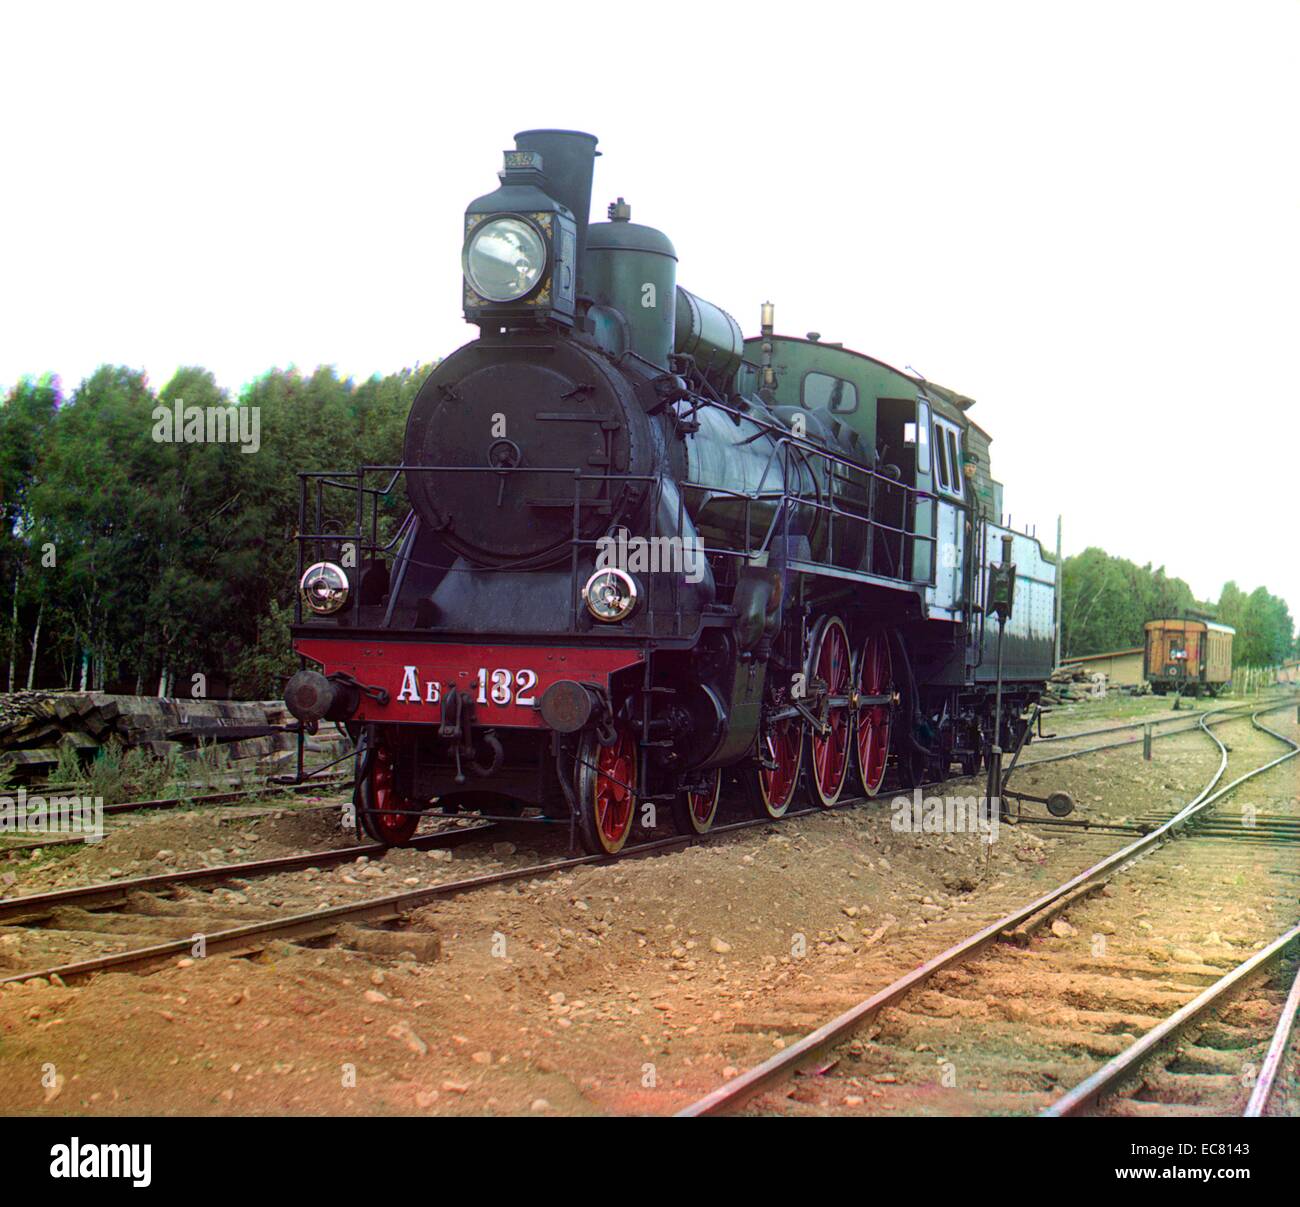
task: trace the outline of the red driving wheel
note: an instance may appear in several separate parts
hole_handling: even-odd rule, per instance
[[[858,770],[864,792],[869,796],[877,795],[883,782],[890,745],[893,717],[893,703],[863,705],[858,712],[856,739]],[[856,678],[858,694],[867,697],[893,694],[892,660],[887,633],[879,631],[866,638],[859,659]]]
[[[852,678],[851,653],[845,625],[838,617],[826,617],[816,628],[809,665],[809,688],[815,679],[824,684],[828,700],[818,712],[826,727],[825,733],[813,728],[810,745],[810,777],[818,802],[825,808],[836,804],[847,780],[852,746],[852,714],[848,700]]]
[[[801,717],[794,716],[784,718],[768,726],[760,735],[762,754],[755,777],[759,802],[762,811],[772,818],[779,818],[785,814],[794,797],[798,783],[805,728]]]
[[[678,832],[684,834],[705,834],[712,828],[718,812],[722,782],[722,769],[718,768],[713,773],[706,773],[706,785],[703,790],[680,792],[674,803],[674,815]]]

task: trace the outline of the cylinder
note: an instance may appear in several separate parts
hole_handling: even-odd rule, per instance
[[[744,348],[743,334],[735,319],[719,307],[696,296],[678,286],[677,291],[675,323],[675,351],[680,354],[690,354],[698,366],[714,383],[723,382],[732,377],[741,364]]]

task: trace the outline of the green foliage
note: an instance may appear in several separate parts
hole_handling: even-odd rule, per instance
[[[196,757],[190,763],[191,777],[196,780],[208,791],[219,792],[227,787],[227,776],[222,752],[219,745],[215,741],[210,743],[199,743]]]
[[[139,746],[125,751],[118,739],[113,736],[97,753],[84,777],[88,782],[87,795],[101,797],[106,805],[131,800],[152,800],[170,796],[178,776],[178,760],[173,753],[161,759]]]
[[[1286,601],[1271,594],[1262,585],[1247,595],[1231,580],[1224,587],[1218,604],[1217,617],[1220,622],[1231,625],[1237,630],[1234,640],[1234,662],[1238,665],[1262,667],[1279,665],[1293,655],[1296,646],[1293,635],[1293,621]]]
[[[55,767],[47,778],[48,784],[61,786],[81,783],[84,779],[84,773],[75,748],[64,743],[58,749],[58,759]]]
[[[38,463],[62,399],[57,379],[48,375],[39,379],[22,378],[0,404],[0,644],[6,661],[15,673],[15,687],[24,685],[16,675],[19,648],[27,631],[24,621],[27,614],[38,609],[48,596],[48,582],[29,567],[30,532],[33,522],[29,498],[38,474]],[[0,689],[9,687],[7,677]]]
[[[123,750],[120,741],[114,737],[102,746],[89,767],[87,776],[88,786],[87,794],[93,797],[102,797],[105,803],[112,803],[130,798],[124,794],[124,780],[122,772]]]
[[[1168,577],[1163,566],[1155,570],[1110,555],[1094,546],[1065,560],[1062,576],[1062,647],[1065,658],[1143,646],[1145,621],[1160,617],[1177,617],[1188,613],[1208,616],[1235,628],[1234,665],[1273,666],[1284,661],[1295,647],[1292,620],[1286,602],[1260,587],[1247,596],[1233,581],[1225,585],[1217,604],[1198,602],[1184,580]]]
[[[235,662],[232,673],[232,690],[237,697],[245,699],[268,699],[278,697],[287,679],[297,669],[298,661],[292,650],[290,629],[291,611],[272,598],[267,613],[259,623],[255,642],[244,649]]]
[[[177,775],[178,760],[173,752],[163,757],[157,757],[140,747],[135,747],[126,753],[122,761],[122,776],[133,800],[148,800],[164,798],[170,795],[170,788]]]
[[[307,376],[294,369],[269,371],[231,399],[203,368],[183,368],[156,394],[143,374],[127,367],[102,366],[65,401],[54,378],[22,379],[0,405],[0,655],[7,662],[12,642],[18,687],[23,685],[32,631],[40,614],[42,684],[57,667],[67,685],[76,685],[83,656],[88,654],[95,688],[153,691],[165,667],[179,688],[195,673],[230,677],[238,693],[270,697],[294,668],[287,624],[293,599],[299,490],[297,472],[400,461],[405,423],[412,401],[431,364],[356,383],[323,366]],[[260,449],[246,454],[237,443],[186,443],[154,439],[157,407],[258,407]],[[381,517],[381,540],[391,534],[407,506],[399,491]],[[355,513],[330,517],[345,531],[355,528]],[[42,551],[53,547],[54,565],[42,566]]]
[[[9,393],[0,409],[0,515],[3,519],[3,537],[10,538],[24,524],[27,499],[47,432],[56,415],[62,399],[57,379],[48,374],[40,379],[22,378]]]
[[[1143,645],[1145,621],[1160,616],[1176,616],[1198,607],[1191,589],[1182,579],[1168,577],[1164,567],[1138,566],[1129,560],[1112,557],[1099,548],[1091,547],[1079,554],[1065,559],[1062,576],[1064,595],[1062,602],[1062,656],[1073,657]]]

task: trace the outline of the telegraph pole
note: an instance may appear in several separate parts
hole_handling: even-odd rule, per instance
[[[1062,654],[1062,635],[1061,628],[1063,589],[1062,532],[1062,517],[1058,514],[1056,541],[1056,574],[1055,611],[1055,654],[1054,667],[1060,667]]]

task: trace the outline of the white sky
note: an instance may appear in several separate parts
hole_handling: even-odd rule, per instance
[[[69,389],[104,360],[145,368],[159,387],[179,364],[202,363],[232,390],[272,365],[331,363],[360,378],[447,353],[471,336],[458,311],[462,207],[490,189],[514,131],[539,125],[588,129],[602,140],[592,212],[620,194],[676,243],[681,284],[732,311],[752,335],[763,299],[776,302],[779,331],[815,331],[973,395],[1015,521],[1036,523],[1050,545],[1057,511],[1064,512],[1067,553],[1092,544],[1184,577],[1201,597],[1215,597],[1226,578],[1283,593],[1300,616],[1300,558],[1296,558],[1297,340],[1300,329],[1300,6],[1287,0],[1050,3],[534,4],[479,0],[472,4],[12,5],[0,17],[0,388],[26,373],[57,370]]]

